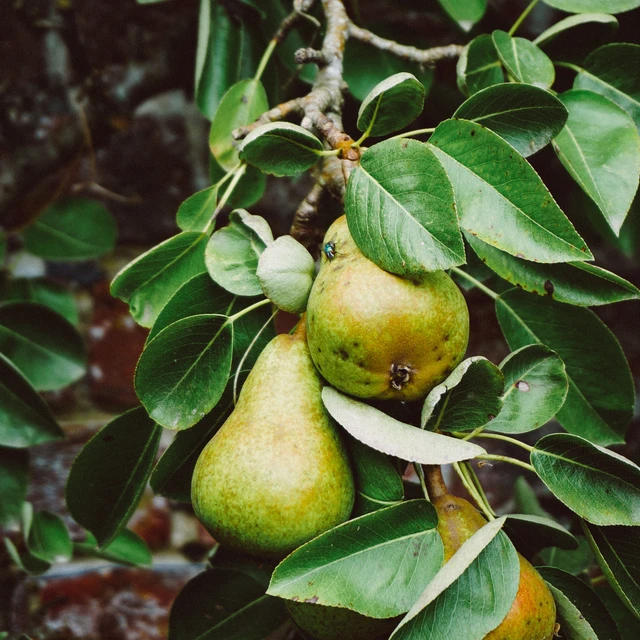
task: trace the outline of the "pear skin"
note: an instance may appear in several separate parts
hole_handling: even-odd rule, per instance
[[[343,215],[335,221],[327,231],[325,242],[332,250],[323,254],[321,268],[311,290],[307,308],[307,328],[310,351],[318,370],[329,383],[344,392],[357,397],[406,401],[422,399],[458,365],[466,350],[469,331],[469,317],[466,303],[460,291],[451,278],[443,271],[412,277],[400,277],[385,271],[366,258],[357,247],[348,230],[346,219]]]
[[[349,518],[354,500],[354,483],[345,447],[322,402],[321,395],[322,384],[308,352],[303,321],[294,335],[278,335],[261,353],[243,387],[235,409],[198,458],[192,480],[192,501],[196,515],[217,541],[233,549],[266,559],[280,559],[305,542]]]
[[[485,640],[553,640],[556,616],[555,602],[551,593],[541,576],[525,558],[518,554],[520,565],[520,576],[519,587],[513,604],[506,617],[498,627],[485,636]],[[487,522],[484,518],[467,500],[448,494],[434,498],[433,504],[439,516],[438,529],[444,545],[445,562],[449,560],[465,541]]]

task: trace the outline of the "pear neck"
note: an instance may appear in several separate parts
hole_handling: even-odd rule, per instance
[[[448,494],[448,490],[444,480],[441,468],[439,465],[424,465],[425,482],[430,500],[433,502]]]

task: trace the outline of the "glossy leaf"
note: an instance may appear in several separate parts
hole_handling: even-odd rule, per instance
[[[465,96],[470,96],[487,87],[504,82],[503,68],[492,38],[489,34],[481,34],[464,47],[457,64],[457,83],[460,90]]]
[[[589,260],[593,257],[582,239],[558,206],[542,181],[534,170],[509,144],[496,134],[478,124],[463,120],[446,120],[437,127],[429,142],[445,169],[453,185],[461,227],[489,244],[509,253],[530,260],[547,263],[575,260]],[[491,149],[491,162],[487,162],[487,149]]]
[[[139,502],[152,469],[159,443],[162,429],[148,417],[143,408],[139,407],[122,414],[108,424],[89,440],[78,455],[71,469],[66,488],[66,502],[69,510],[74,519],[93,534],[102,548],[112,542],[125,526]]]
[[[64,434],[58,425],[50,409],[20,371],[4,356],[0,353],[0,446],[16,448],[22,448],[63,438]],[[24,462],[25,458],[16,452],[17,459]]]
[[[573,550],[578,548],[578,541],[570,532],[550,518],[533,515],[517,514],[509,514],[504,526],[504,530],[509,536],[518,550],[529,557],[541,550],[550,547],[556,547],[567,550]]]
[[[350,174],[345,197],[345,209],[350,232],[361,251],[371,260],[384,269],[397,274],[418,274],[447,268],[464,263],[464,248],[459,230],[453,193],[450,182],[433,152],[423,144],[414,140],[395,139],[380,143],[369,149],[362,157],[360,165]]]
[[[552,434],[542,438],[531,453],[531,462],[539,476],[557,498],[578,515],[594,525],[640,525],[640,467],[623,457],[577,436],[568,434]]]
[[[637,190],[640,171],[640,139],[637,128],[628,113],[607,98],[590,91],[572,90],[559,95],[560,99],[569,110],[569,118],[564,129],[556,138],[553,144],[560,160],[572,177],[596,204],[614,232],[618,234],[631,205]]]
[[[134,532],[128,529],[124,529],[107,545],[101,548],[99,547],[95,538],[92,534],[88,532],[85,541],[73,544],[75,551],[83,555],[101,558],[109,561],[131,566],[150,566],[152,563],[152,554],[146,542],[138,535]]]
[[[168,640],[263,640],[284,623],[287,617],[283,601],[267,596],[263,585],[253,577],[241,571],[224,568],[214,568],[200,574],[188,582],[174,601],[170,614]]]
[[[483,263],[505,280],[522,289],[543,296],[548,296],[558,301],[581,306],[595,306],[640,298],[640,291],[634,285],[613,273],[589,263],[581,262],[572,262],[546,265],[520,259],[495,248],[468,234],[466,239]]]
[[[498,367],[482,356],[474,356],[465,360],[456,367],[446,380],[432,389],[429,393],[423,406],[421,417],[421,427],[433,431],[459,431],[472,430],[485,424],[500,413],[502,406],[501,396],[504,390],[504,377]]]
[[[449,16],[459,25],[462,30],[466,32],[470,31],[473,26],[482,19],[486,11],[488,2],[487,0],[437,0]]]
[[[265,173],[281,176],[295,175],[312,167],[318,160],[323,148],[321,141],[315,136],[300,126],[284,122],[275,122],[259,126],[244,139],[240,148],[240,159],[255,166]]]
[[[532,344],[521,348],[510,354],[500,365],[505,380],[502,411],[487,426],[488,431],[513,434],[525,433],[539,428],[552,419],[564,404],[568,391],[568,381],[564,362],[555,352],[542,344]]]
[[[640,6],[640,0],[543,0],[548,5],[564,11],[574,13],[604,12],[616,14],[631,10]]]
[[[531,85],[511,83],[493,85],[474,94],[458,108],[453,117],[477,122],[492,130],[512,145],[522,156],[526,157],[538,151],[548,144],[562,129],[567,119],[568,113],[566,108],[555,96],[544,90]]]
[[[472,443],[423,430],[401,422],[366,404],[350,398],[330,387],[324,387],[322,394],[324,404],[331,415],[350,435],[373,449],[405,460],[428,464],[447,464],[457,461],[468,460],[485,453],[484,449]]]
[[[111,251],[115,245],[117,231],[115,219],[103,205],[91,200],[76,198],[66,198],[53,204],[34,222],[28,226],[23,235],[25,249],[31,253],[48,260],[84,260],[99,257]]]
[[[208,225],[216,207],[218,195],[218,188],[216,184],[196,193],[185,200],[179,207],[176,217],[176,221],[179,228],[183,231],[203,232]]]
[[[73,552],[73,545],[65,523],[59,515],[45,511],[39,511],[34,514],[27,537],[27,545],[30,553],[36,557],[46,562],[53,563],[67,562],[71,559]]]
[[[374,87],[361,104],[358,114],[357,126],[360,131],[367,132],[372,136],[383,136],[401,129],[417,118],[423,110],[426,92],[424,86],[411,73],[401,72],[393,75]]]
[[[205,271],[204,252],[209,236],[195,232],[183,232],[154,247],[131,262],[118,273],[111,284],[111,294],[121,299],[129,304],[131,313],[138,323],[146,327],[151,327],[164,306],[177,290],[189,279]]]
[[[78,321],[78,311],[73,294],[68,288],[43,278],[11,277],[0,289],[0,301],[4,302],[17,301],[34,302],[45,306],[60,314],[72,324],[77,325]]]
[[[426,500],[412,500],[359,517],[320,535],[296,550],[276,567],[267,593],[278,597],[300,601],[310,600],[319,605],[344,607],[375,618],[391,618],[407,611],[442,565],[444,554],[442,542],[436,528],[438,519],[434,507]]]
[[[576,33],[572,31],[577,30],[583,26],[592,23],[598,23],[610,28],[618,28],[618,20],[613,16],[607,13],[587,13],[569,16],[557,22],[548,28],[533,40],[534,45],[542,47],[552,41],[560,35],[569,35],[565,32],[571,32],[571,37],[576,39]]]
[[[555,78],[555,69],[553,63],[544,52],[529,40],[518,37],[513,37],[503,31],[498,30],[493,32],[492,37],[497,52],[508,74],[519,82],[533,85],[546,90],[553,85]]]
[[[27,451],[0,446],[0,494],[2,498],[0,502],[0,527],[7,528],[19,521],[23,506],[25,502],[27,493],[28,477],[29,455]],[[3,403],[0,398],[0,405]]]
[[[58,390],[76,381],[84,375],[86,368],[86,357],[85,348],[80,334],[65,318],[43,305],[29,302],[13,302],[0,305],[0,353],[7,357],[23,374],[37,390]]]
[[[500,295],[496,303],[496,312],[504,335],[511,349],[515,350],[528,344],[544,344],[558,354],[564,361],[569,382],[569,390],[563,406],[556,417],[566,430],[601,444],[622,443],[627,426],[633,414],[634,390],[629,366],[615,337],[593,312],[585,308],[575,307],[512,289]],[[602,375],[602,362],[607,362],[607,376]]]

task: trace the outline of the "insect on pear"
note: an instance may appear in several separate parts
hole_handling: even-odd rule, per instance
[[[323,251],[329,261],[333,260],[334,257],[335,259],[336,252],[335,247],[335,243],[331,241],[330,241],[324,244]]]

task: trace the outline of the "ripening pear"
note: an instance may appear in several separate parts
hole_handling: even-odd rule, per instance
[[[242,389],[235,409],[198,458],[192,480],[192,501],[196,515],[217,541],[233,549],[267,559],[280,559],[308,540],[348,519],[354,502],[354,483],[345,447],[322,402],[321,395],[322,384],[309,355],[303,321],[294,335],[279,335],[270,342],[258,358]]]
[[[321,268],[311,290],[307,308],[307,333],[312,358],[321,374],[331,385],[348,394],[362,398],[409,401],[422,399],[458,365],[466,350],[469,332],[469,318],[467,305],[458,287],[446,273],[441,271],[410,277],[401,277],[383,270],[363,255],[349,233],[345,215],[335,221],[327,231]]]

